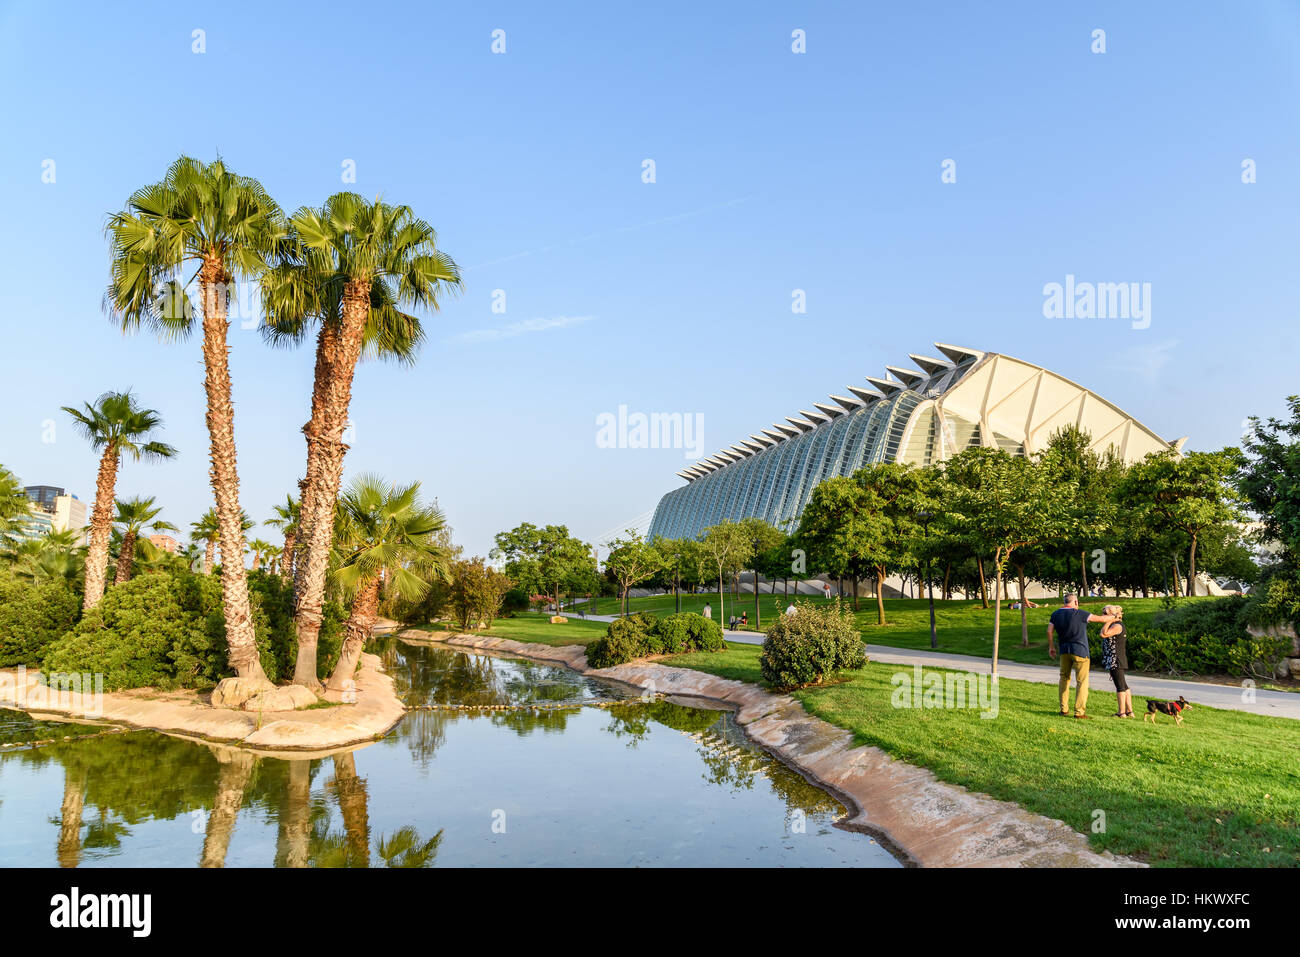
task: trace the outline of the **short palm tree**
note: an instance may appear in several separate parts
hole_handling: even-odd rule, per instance
[[[343,690],[354,674],[361,653],[377,616],[381,577],[388,575],[388,595],[418,602],[428,593],[431,578],[447,578],[450,557],[438,534],[447,526],[440,509],[420,501],[418,481],[404,487],[392,487],[373,475],[359,475],[340,498],[336,516],[337,535],[335,581],[352,599],[340,658],[326,685],[332,690]]]
[[[201,297],[202,352],[204,360],[212,483],[222,546],[223,610],[230,665],[241,678],[267,680],[258,657],[244,565],[228,347],[227,299],[232,281],[241,276],[257,278],[265,267],[267,257],[286,234],[282,211],[257,180],[232,173],[220,159],[208,165],[184,155],[171,165],[162,181],[139,189],[127,200],[127,208],[110,216],[107,228],[112,250],[111,282],[106,298],[107,310],[129,330],[145,322],[165,335],[182,336],[194,329],[195,317],[179,275],[189,264],[197,264],[196,276]]]
[[[155,497],[137,498],[118,501],[114,523],[122,528],[122,541],[119,549],[114,584],[122,584],[130,579],[135,561],[137,540],[144,529],[148,527],[156,531],[175,531],[176,527],[165,520],[156,520],[162,510],[162,506],[155,506]]]
[[[61,580],[75,586],[85,567],[85,549],[78,543],[82,532],[78,529],[57,530],[49,529],[45,534],[20,540],[6,550],[5,557],[12,565],[15,575],[37,582]]]
[[[268,561],[271,555],[278,554],[278,549],[269,542],[258,538],[248,540],[247,544],[253,560],[251,569],[258,570],[264,561]]]
[[[202,569],[203,575],[210,575],[214,566],[216,547],[219,536],[218,525],[215,510],[209,509],[200,519],[191,524],[191,542],[195,544],[202,543],[204,547]]]
[[[324,599],[334,515],[347,447],[342,438],[347,422],[356,363],[366,354],[411,361],[424,333],[417,317],[400,311],[404,308],[437,309],[442,293],[460,288],[461,280],[456,262],[437,248],[436,231],[407,208],[345,192],[330,197],[321,209],[302,207],[291,218],[292,237],[280,246],[276,266],[262,275],[267,336],[274,341],[300,342],[313,322],[319,324],[311,419],[305,427],[307,457],[295,558],[295,620],[298,644],[294,683],[316,688],[316,648]]]
[[[30,513],[29,500],[17,476],[0,465],[0,549],[6,548],[14,544],[24,528]]]
[[[118,393],[110,392],[102,395],[92,404],[88,403],[81,409],[62,407],[71,416],[77,429],[86,437],[93,449],[101,453],[90,529],[89,548],[86,556],[83,610],[89,610],[101,600],[105,589],[117,475],[123,455],[134,459],[160,460],[173,457],[177,452],[173,447],[151,438],[162,426],[162,419],[155,410],[140,408],[130,391]]]
[[[264,523],[281,531],[284,537],[284,543],[279,556],[279,572],[282,578],[288,578],[292,575],[293,555],[299,524],[299,504],[291,495],[286,495],[285,503],[274,507],[275,516]]]

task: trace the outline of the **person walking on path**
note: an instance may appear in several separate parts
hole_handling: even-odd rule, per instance
[[[1072,593],[1065,595],[1063,605],[1052,614],[1047,627],[1048,654],[1054,659],[1058,657],[1055,635],[1060,634],[1060,676],[1058,684],[1061,716],[1069,716],[1069,690],[1071,674],[1075,677],[1076,688],[1074,718],[1087,719],[1086,706],[1089,688],[1090,652],[1088,641],[1087,624],[1094,622],[1108,624],[1116,620],[1111,616],[1098,616],[1078,608],[1078,596]]]

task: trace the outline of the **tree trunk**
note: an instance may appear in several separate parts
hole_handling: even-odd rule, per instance
[[[333,755],[335,789],[345,829],[349,867],[368,867],[370,842],[368,822],[368,799],[365,781],[359,777],[356,771],[354,753],[350,751]]]
[[[210,575],[215,564],[216,538],[208,538],[205,543],[205,548],[203,566],[203,575]]]
[[[989,608],[988,599],[987,586],[982,556],[977,556],[977,563],[980,582],[981,600],[983,609]]]
[[[292,577],[293,565],[293,553],[295,545],[295,535],[292,533],[286,533],[284,540],[284,544],[280,559],[280,563],[279,572],[282,578],[287,580]]]
[[[115,445],[105,448],[100,461],[96,486],[96,494],[91,523],[89,546],[85,564],[85,582],[83,602],[83,612],[93,608],[101,599],[105,589],[112,521],[112,509],[114,504],[116,475],[119,464],[119,457]]]
[[[945,563],[945,569],[942,588],[942,593],[944,600],[949,600],[951,596],[949,588],[951,568],[951,562],[950,560]]]
[[[859,611],[859,579],[856,574],[851,577],[853,589],[853,609],[855,613]],[[879,623],[884,624],[883,620]]]
[[[224,868],[225,859],[235,822],[256,760],[251,753],[235,748],[214,749],[214,755],[220,764],[217,785],[217,791],[211,812],[208,817],[200,863],[201,868]]]
[[[85,769],[79,766],[71,767],[64,765],[64,789],[62,802],[56,851],[59,866],[65,868],[74,868],[79,865],[81,846],[80,831],[81,831],[86,775]]]
[[[993,639],[992,664],[992,674],[997,675],[1000,633],[1001,588],[1003,575],[1000,556],[995,556],[994,632]]]
[[[1019,599],[1021,607],[1022,647],[1029,648],[1029,634],[1027,622],[1026,579],[1023,565],[1017,566],[1017,570],[1019,589]]]
[[[136,532],[129,530],[124,533],[118,556],[114,584],[122,584],[130,579],[134,560],[134,553],[137,536]]]
[[[310,538],[310,530],[315,521],[317,492],[323,483],[321,445],[317,438],[326,432],[325,419],[338,344],[338,330],[333,323],[322,323],[317,338],[311,412],[309,420],[302,428],[307,446],[306,469],[305,477],[299,482],[300,494],[298,529],[294,544],[296,552],[291,563],[294,571],[295,603],[303,588],[302,578],[307,565],[306,551]]]
[[[280,812],[275,863],[277,867],[300,868],[309,866],[311,817],[310,776],[311,760],[307,759],[288,760],[288,782]]]
[[[1082,589],[1082,594],[1086,596],[1089,592],[1089,586],[1087,574],[1086,555],[1086,549],[1081,552],[1080,562]]]
[[[300,510],[300,522],[305,523],[307,541],[304,566],[296,592],[295,622],[298,640],[298,650],[293,683],[317,690],[317,643],[321,623],[329,555],[333,533],[333,518],[343,471],[343,461],[348,447],[341,439],[347,425],[353,379],[361,352],[370,305],[370,281],[349,280],[343,295],[342,326],[332,358],[326,361],[327,382],[320,405],[319,428],[314,413],[309,440],[309,457],[314,443],[319,465],[309,477],[303,492],[304,503]],[[305,508],[309,497],[311,505],[310,518]],[[313,411],[318,406],[313,390]],[[330,337],[322,336],[322,345],[328,343]]]
[[[885,577],[885,568],[881,566],[877,568],[877,579],[876,586],[878,618],[878,625],[886,625],[886,620],[883,599],[883,592]],[[855,582],[855,611],[857,610],[856,605],[856,579]]]
[[[215,498],[221,551],[223,607],[229,664],[241,678],[266,679],[257,651],[245,570],[243,565],[244,535],[240,505],[227,337],[228,327],[224,294],[219,294],[218,285],[230,280],[219,259],[208,259],[201,268],[200,279],[204,305],[203,342],[207,404],[207,424],[210,436],[211,480]]]
[[[1191,597],[1196,595],[1196,567],[1197,533],[1192,533],[1191,544],[1189,554],[1189,562],[1187,576],[1187,595]]]
[[[1179,562],[1177,552],[1174,552],[1173,557],[1173,579],[1172,577],[1173,590],[1175,597],[1181,597],[1181,571]]]
[[[379,578],[375,576],[361,584],[352,605],[350,615],[346,624],[345,635],[339,659],[326,685],[329,690],[343,691],[355,674],[360,655],[369,636],[377,614],[378,602]]]

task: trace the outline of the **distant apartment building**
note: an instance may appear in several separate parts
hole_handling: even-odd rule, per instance
[[[34,537],[51,531],[84,530],[87,526],[87,505],[74,495],[59,487],[37,485],[25,487],[24,491],[28,498],[31,518],[28,524],[30,535]],[[81,541],[86,540],[83,534]]]
[[[179,542],[171,536],[163,534],[152,534],[147,537],[151,544],[157,548],[172,554],[176,554],[179,547]]]

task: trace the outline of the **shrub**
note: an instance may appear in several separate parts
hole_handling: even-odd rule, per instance
[[[178,571],[141,575],[124,584],[110,587],[97,607],[88,612],[77,626],[49,646],[43,666],[49,672],[103,673],[105,690],[146,686],[207,688],[230,674],[219,578]],[[296,634],[293,626],[291,585],[278,576],[260,571],[248,575],[250,601],[257,646],[263,670],[272,681],[291,674],[296,655]],[[326,603],[318,644],[318,676],[327,676],[338,656],[346,614],[338,603]]]
[[[673,654],[695,651],[712,652],[722,650],[724,643],[722,628],[719,623],[696,613],[679,613],[666,617],[658,622],[655,631],[661,652]]]
[[[760,660],[760,667],[764,680],[777,687],[797,687],[820,682],[827,676],[841,669],[861,669],[867,662],[861,638],[852,612],[837,601],[832,605],[816,605],[806,602],[799,602],[794,613],[781,615],[767,631]]]
[[[80,613],[81,597],[62,580],[37,583],[21,579],[7,572],[0,572],[0,668],[21,665],[39,667],[48,645],[74,626]]]
[[[1273,606],[1254,597],[1229,596],[1208,601],[1181,602],[1154,617],[1149,627],[1130,631],[1128,645],[1130,664],[1134,669],[1175,675],[1240,674],[1257,678],[1272,678],[1274,669],[1289,650],[1290,639],[1252,637],[1247,630],[1247,626],[1286,607],[1288,588],[1284,579],[1274,579],[1283,582],[1273,595]]]

